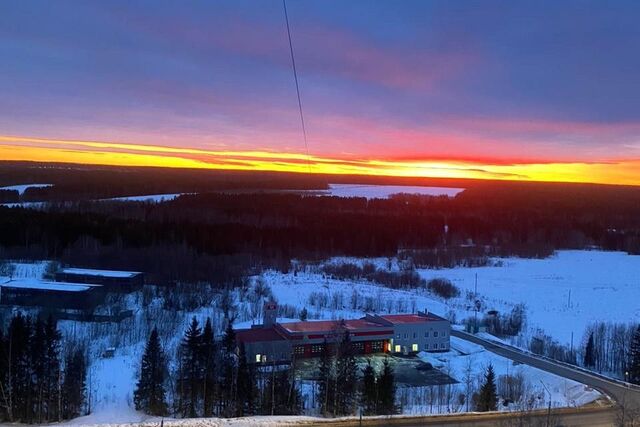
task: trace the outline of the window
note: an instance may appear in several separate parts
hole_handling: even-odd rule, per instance
[[[427,350],[429,349],[429,344],[427,343],[424,344],[424,349]]]
[[[395,345],[395,351],[396,353],[400,353],[401,351],[401,346],[399,345]]]
[[[256,354],[256,363],[262,362],[261,361],[261,354]]]
[[[443,333],[442,331],[442,336],[445,337],[447,336],[447,332],[445,330]]]
[[[404,338],[407,339],[408,338],[408,334],[406,333],[404,333]]]
[[[262,355],[262,360],[260,361],[264,363],[267,362],[267,355]]]
[[[427,332],[429,331],[425,332],[425,338],[428,338],[429,336],[429,332]]]
[[[434,337],[438,337],[438,331],[434,331],[433,335]]]
[[[401,334],[397,334],[396,338],[399,339],[401,338]]]
[[[445,344],[443,343],[441,343],[441,349],[444,349],[445,348]]]
[[[413,352],[417,352],[419,351],[419,347],[418,344],[412,344],[412,350]]]
[[[296,356],[304,355],[304,347],[302,346],[295,346],[294,352]]]

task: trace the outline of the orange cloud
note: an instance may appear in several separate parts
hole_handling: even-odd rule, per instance
[[[149,166],[183,168],[227,169],[334,174],[349,174],[390,176],[460,178],[601,183],[640,185],[640,160],[636,159],[597,162],[580,162],[507,163],[503,160],[443,159],[425,159],[415,158],[396,160],[380,158],[355,159],[308,155],[294,152],[215,150],[107,142],[52,139],[15,136],[0,136],[0,158],[10,160],[132,166]]]

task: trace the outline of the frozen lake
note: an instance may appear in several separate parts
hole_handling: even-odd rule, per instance
[[[330,189],[320,193],[326,195],[342,197],[364,197],[368,199],[381,198],[387,198],[392,195],[399,194],[409,194],[435,196],[444,196],[453,197],[464,190],[463,188],[437,187],[413,186],[381,185],[340,184],[329,184]]]

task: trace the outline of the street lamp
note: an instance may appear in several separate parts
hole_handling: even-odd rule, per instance
[[[551,406],[551,394],[549,390],[545,384],[541,379],[540,381],[547,393],[549,397],[549,401],[548,408],[546,424],[547,427],[550,427]]]

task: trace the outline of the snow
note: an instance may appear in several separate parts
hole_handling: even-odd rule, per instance
[[[599,321],[628,323],[640,318],[640,256],[617,252],[593,251],[559,251],[548,259],[524,259],[514,258],[500,259],[502,266],[432,270],[417,270],[427,280],[438,277],[447,278],[463,290],[473,292],[476,273],[478,277],[478,293],[484,300],[487,310],[494,309],[501,311],[509,310],[515,304],[526,303],[528,325],[531,330],[540,329],[560,342],[569,345],[574,333],[574,346],[579,343],[586,328],[591,322]],[[459,315],[472,316],[472,311],[460,311]],[[455,305],[456,301],[451,301],[450,305]]]
[[[143,195],[122,197],[99,199],[99,201],[123,201],[146,202],[157,203],[170,201],[175,199],[182,195],[188,193],[170,193],[168,194],[163,194]]]
[[[329,184],[329,189],[320,193],[326,195],[342,197],[364,197],[369,199],[380,198],[388,198],[392,195],[397,194],[413,194],[433,196],[445,196],[452,197],[465,190],[462,188],[436,187],[410,186],[382,185],[335,184]]]
[[[84,275],[95,276],[107,277],[122,278],[127,278],[134,277],[135,275],[142,274],[139,272],[128,271],[106,270],[91,269],[77,268],[64,268],[60,270],[60,272],[68,274]]]
[[[21,184],[19,185],[14,185],[10,186],[0,187],[0,190],[13,190],[18,191],[19,195],[22,196],[28,188],[45,188],[53,186],[53,184]]]
[[[4,287],[28,289],[49,290],[68,292],[81,292],[86,291],[94,287],[101,287],[101,285],[83,284],[60,282],[47,281],[45,280],[34,278],[20,278],[18,279],[13,279],[4,281],[0,283],[0,287]]]

